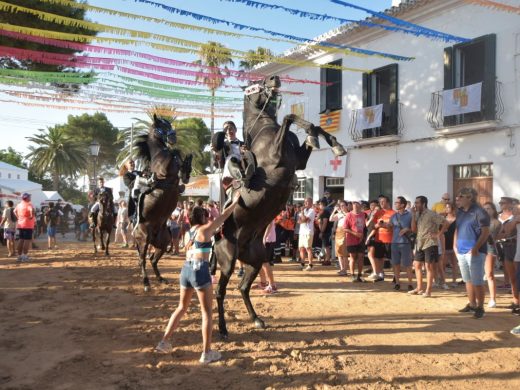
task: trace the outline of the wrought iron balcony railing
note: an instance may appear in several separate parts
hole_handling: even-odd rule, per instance
[[[490,88],[483,81],[482,92],[482,99],[480,111],[456,115],[444,116],[443,111],[443,91],[433,92],[431,96],[431,102],[429,111],[427,116],[427,120],[431,127],[437,130],[454,126],[487,121],[500,121],[504,112],[504,107],[502,97],[502,83],[495,80],[495,85]],[[493,94],[491,97],[489,93]]]
[[[375,140],[380,137],[393,136],[400,137],[404,126],[401,113],[403,105],[402,103],[391,105],[383,105],[382,124],[380,127],[368,129],[356,129],[357,117],[359,114],[359,110],[352,110],[350,123],[349,126],[349,133],[353,141],[358,142],[373,139]]]

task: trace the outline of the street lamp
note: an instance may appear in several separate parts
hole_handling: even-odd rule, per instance
[[[100,144],[95,140],[94,140],[90,143],[89,148],[89,152],[92,157],[94,157],[94,163],[93,176],[90,181],[90,190],[94,190],[96,186],[96,170],[97,158],[99,154],[100,148]]]

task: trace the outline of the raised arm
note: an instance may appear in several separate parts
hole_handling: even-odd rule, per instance
[[[209,235],[210,238],[215,232],[222,224],[232,213],[238,203],[241,195],[237,192],[234,196],[231,204],[227,208],[223,210],[222,214],[209,224],[200,227],[201,231],[205,236],[207,240]]]

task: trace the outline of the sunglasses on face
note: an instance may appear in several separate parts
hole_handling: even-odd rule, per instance
[[[448,201],[451,199],[449,198],[442,198],[442,200]]]

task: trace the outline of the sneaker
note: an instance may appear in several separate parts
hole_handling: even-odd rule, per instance
[[[313,267],[312,265],[307,265],[304,269],[304,271],[312,271]]]
[[[490,308],[496,308],[496,301],[494,300],[489,300],[487,307]]]
[[[346,276],[347,274],[348,273],[344,270],[341,270],[337,272],[337,275],[340,276]]]
[[[465,307],[459,310],[458,311],[458,312],[463,313],[474,312],[475,310],[475,308],[473,307],[468,303]]]
[[[278,292],[276,286],[273,286],[269,285],[263,289],[262,292],[266,294],[274,294]]]
[[[510,333],[516,336],[520,336],[520,325],[518,326],[517,326],[510,331]]]
[[[371,274],[366,278],[369,279],[371,281],[373,281],[378,278],[377,274],[373,273]]]
[[[207,352],[203,352],[200,357],[199,362],[202,364],[209,364],[216,361],[221,360],[222,356],[220,352],[215,350],[210,350]]]
[[[517,307],[517,308],[512,309],[511,313],[515,315],[516,315],[520,316],[520,308]]]
[[[21,258],[21,262],[29,262],[30,260],[29,256],[27,255],[22,255]]]
[[[520,306],[514,303],[512,303],[505,308],[513,310],[518,308]]]
[[[481,319],[484,316],[485,312],[483,308],[481,307],[476,307],[474,311],[473,318],[477,319]]]
[[[393,288],[395,291],[399,291],[400,289],[400,284],[395,284]]]
[[[155,352],[160,353],[165,353],[165,354],[174,352],[173,351],[173,347],[172,345],[169,341],[163,340],[161,340],[155,348]]]
[[[22,263],[22,256],[20,256],[22,255],[18,256],[16,262],[20,263],[21,261]]]
[[[375,282],[380,282],[384,281],[384,278],[380,276],[376,276],[376,278],[372,281]]]
[[[243,277],[245,272],[244,269],[245,268],[239,268],[238,273],[237,271],[237,276],[239,277]]]
[[[358,275],[356,279],[356,282],[361,283],[365,283],[365,280],[362,279],[360,275]]]

